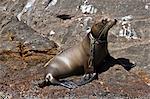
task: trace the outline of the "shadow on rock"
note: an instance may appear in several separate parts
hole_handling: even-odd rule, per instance
[[[102,66],[97,68],[99,69],[97,69],[98,71],[96,72],[101,73],[107,71],[110,67],[114,67],[113,66],[118,64],[124,67],[124,70],[125,68],[128,72],[131,68],[135,67],[135,64],[131,63],[129,59],[123,58],[119,58],[115,59],[115,58],[109,55],[105,58],[105,59],[100,65]]]

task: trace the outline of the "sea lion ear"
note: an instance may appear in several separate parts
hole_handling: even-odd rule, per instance
[[[102,20],[102,23],[105,24],[105,20]]]

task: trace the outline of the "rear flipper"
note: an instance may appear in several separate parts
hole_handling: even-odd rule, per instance
[[[83,78],[82,76],[80,83],[79,81],[78,86],[81,86],[86,84],[92,81],[93,81],[93,80],[98,78],[98,74],[96,73],[91,73],[83,75]]]
[[[72,89],[79,87],[78,86],[78,85],[71,81],[67,80],[62,80],[61,82],[60,80],[60,85],[67,88]]]
[[[78,87],[79,86],[85,85],[86,84],[94,80],[95,79],[97,79],[97,75],[98,77],[97,73],[88,73],[90,74],[85,74],[81,79],[81,81],[77,84],[74,83],[74,82],[66,80],[63,80],[59,81],[54,78],[53,77],[51,74],[47,74],[46,79],[46,80],[39,82],[38,85],[41,89],[42,88],[46,86],[53,85],[58,85],[62,86],[66,88],[73,89]]]
[[[54,78],[53,77],[51,74],[49,74],[46,76],[46,80],[42,81],[39,83],[38,84],[39,87],[42,88],[46,86],[53,85],[58,85],[71,89],[79,87],[78,86],[78,85],[71,81],[65,80],[59,81]]]

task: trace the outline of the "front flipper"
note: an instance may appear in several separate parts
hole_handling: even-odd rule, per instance
[[[84,74],[82,78],[81,79],[81,80],[78,84],[78,86],[81,86],[86,84],[94,80],[95,79],[97,79],[97,75],[98,77],[97,73],[90,73],[88,74]]]

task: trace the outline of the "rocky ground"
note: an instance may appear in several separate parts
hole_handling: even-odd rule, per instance
[[[49,6],[46,7],[47,2],[43,4],[43,0],[36,0],[33,5],[32,9],[30,13],[24,13],[21,17],[21,21],[18,20],[16,16],[20,13],[27,2],[27,0],[0,0],[0,99],[41,99],[46,98],[50,99],[54,98],[64,98],[68,99],[77,98],[85,98],[96,99],[94,98],[114,99],[118,98],[125,99],[135,98],[144,99],[149,99],[150,95],[150,38],[150,1],[148,0],[90,0],[86,2],[83,0],[50,0]],[[35,85],[37,81],[43,79],[45,70],[44,66],[47,61],[53,57],[60,51],[68,48],[80,42],[86,34],[89,29],[93,23],[101,18],[103,16],[107,16],[118,19],[117,25],[112,28],[109,32],[109,38],[108,36],[109,45],[108,49],[112,58],[107,60],[103,65],[103,67],[109,67],[111,68],[106,68],[103,72],[99,74],[99,79],[95,80],[90,83],[75,89],[70,90],[59,86],[48,86],[43,88],[39,88]],[[127,25],[128,32],[135,34],[129,37],[125,36],[121,36],[120,34],[123,29],[124,24]],[[78,80],[81,76],[67,78],[67,79]]]

